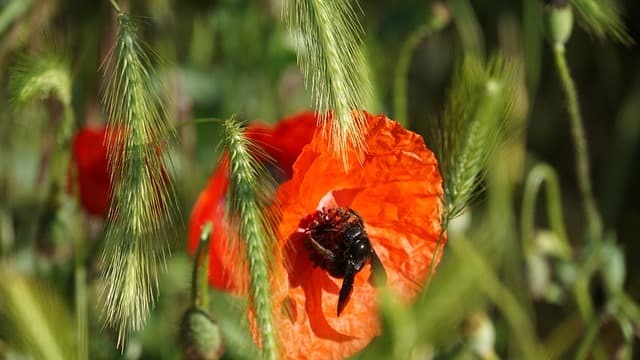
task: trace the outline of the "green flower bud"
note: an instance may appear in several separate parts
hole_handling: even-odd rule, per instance
[[[549,39],[554,46],[563,46],[567,41],[572,33],[573,23],[573,14],[571,8],[566,0],[545,0],[545,12],[544,21],[545,31]]]
[[[180,343],[185,357],[190,360],[208,360],[219,359],[222,353],[223,345],[222,337],[219,326],[208,314],[203,311],[193,307],[184,313],[180,327]]]

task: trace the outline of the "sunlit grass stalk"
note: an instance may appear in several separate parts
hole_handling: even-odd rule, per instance
[[[361,156],[364,152],[364,116],[360,111],[352,115],[352,110],[359,110],[366,107],[365,101],[370,98],[371,86],[366,76],[366,62],[361,46],[361,39],[363,31],[351,1],[347,0],[285,0],[283,15],[298,42],[298,62],[305,77],[306,83],[311,89],[315,110],[324,115],[323,122],[324,135],[328,137],[331,148],[347,163],[347,152],[351,147]],[[332,121],[328,121],[330,111],[333,115]]]
[[[78,354],[74,352],[73,334],[74,330],[72,317],[64,306],[63,300],[55,293],[34,282],[8,270],[8,264],[0,262],[0,297],[2,305],[0,309],[4,318],[8,320],[7,326],[9,330],[8,339],[24,349],[26,353],[37,359],[49,359],[54,360],[75,359]]]
[[[566,97],[571,127],[571,132],[574,144],[574,148],[576,159],[576,172],[578,184],[582,198],[586,220],[588,224],[588,232],[590,241],[597,243],[601,242],[602,234],[602,221],[594,199],[590,174],[587,144],[582,117],[580,113],[577,93],[574,82],[570,74],[565,55],[565,49],[563,44],[555,44],[553,48],[555,63],[564,93]]]
[[[272,210],[268,208],[269,194],[273,195],[274,187],[273,180],[265,168],[255,157],[259,154],[267,156],[244,136],[244,128],[234,117],[224,122],[225,133],[224,137],[225,147],[229,152],[229,187],[227,195],[228,212],[233,228],[237,227],[238,235],[244,242],[245,246],[236,248],[246,248],[246,256],[242,256],[248,261],[249,279],[249,293],[261,339],[263,354],[265,359],[275,359],[277,355],[277,346],[275,330],[272,321],[271,287],[269,275],[272,262],[272,253],[275,242],[275,224]]]
[[[156,79],[150,55],[151,50],[144,47],[136,33],[136,27],[127,14],[118,12],[118,31],[116,43],[105,60],[103,67],[106,84],[103,101],[109,120],[109,129],[106,141],[113,188],[112,203],[109,211],[106,234],[106,241],[100,268],[104,283],[101,289],[105,323],[117,330],[119,347],[123,345],[128,331],[141,329],[145,322],[158,290],[157,275],[158,267],[164,263],[169,241],[175,234],[174,220],[178,209],[172,182],[173,178],[171,162],[164,159],[170,155],[171,141],[175,139],[175,130],[169,123],[155,83]]]

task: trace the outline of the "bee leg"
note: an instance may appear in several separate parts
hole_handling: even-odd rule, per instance
[[[356,271],[355,270],[355,266],[350,260],[346,264],[344,279],[340,290],[337,311],[337,316],[340,316],[341,313],[346,306],[350,298],[353,288],[354,279]]]
[[[374,250],[372,248],[371,269],[371,274],[369,278],[370,283],[375,286],[385,286],[387,279],[386,271],[381,261]]]
[[[335,258],[335,256],[333,252],[327,249],[310,236],[309,237],[310,242],[315,249],[325,258],[331,262],[333,262]]]

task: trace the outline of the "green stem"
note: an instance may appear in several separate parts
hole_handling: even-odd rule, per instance
[[[77,331],[79,339],[79,344],[77,345],[78,357],[79,360],[89,359],[88,328],[88,311],[87,288],[86,283],[87,279],[86,270],[81,261],[76,261],[75,274],[75,299],[76,321]]]
[[[592,320],[587,329],[578,347],[577,353],[575,358],[578,360],[582,360],[587,358],[594,343],[596,339],[602,324],[602,319],[603,318],[599,317],[592,319]]]
[[[119,6],[115,0],[110,0],[111,5],[112,5],[116,12],[121,13],[121,10]]]
[[[206,299],[206,291],[201,291],[203,290],[200,285],[200,263],[206,260],[206,256],[211,233],[213,227],[211,222],[207,222],[203,227],[201,233],[200,238],[194,258],[191,286],[192,290],[192,307],[208,309],[208,299]],[[202,268],[207,269],[207,264],[204,263]]]
[[[584,206],[585,216],[588,223],[589,240],[597,244],[601,243],[602,233],[602,224],[600,215],[597,209],[590,178],[589,163],[583,120],[580,113],[578,99],[574,81],[571,76],[565,55],[565,49],[563,45],[556,44],[553,48],[556,66],[567,101],[569,115],[571,122],[571,131],[574,143],[576,158],[576,168],[578,185],[581,193]]]
[[[552,330],[551,330],[543,343],[544,352],[545,358],[553,359],[566,358],[565,354],[581,337],[583,329],[583,321],[580,313],[574,312]]]
[[[407,94],[408,88],[408,75],[413,55],[417,47],[423,39],[447,25],[450,20],[434,14],[427,24],[421,26],[412,33],[409,36],[400,49],[398,62],[395,70],[394,81],[394,91],[393,95],[394,111],[394,119],[405,127],[407,127],[409,121],[408,116],[408,98]]]
[[[535,247],[534,240],[534,224],[537,195],[542,184],[546,183],[546,194],[547,210],[550,226],[559,241],[560,250],[564,258],[569,258],[571,255],[571,248],[566,233],[562,211],[559,183],[555,171],[549,165],[543,164],[538,164],[530,171],[526,180],[522,206],[521,227],[523,248],[527,257],[531,256]]]
[[[86,268],[87,258],[86,239],[83,231],[76,231],[74,236],[75,240],[74,245],[74,279],[75,303],[76,329],[78,336],[77,350],[78,360],[89,359],[89,339],[88,318],[87,273]],[[77,173],[71,170],[73,202],[77,210],[79,208],[79,191],[78,186]]]
[[[480,59],[485,59],[485,44],[483,32],[470,0],[450,0],[448,2],[452,15],[453,20],[457,28],[462,46],[465,52],[473,55]]]
[[[438,257],[440,254],[445,237],[445,235],[448,225],[448,216],[444,215],[441,226],[441,230],[438,239],[429,268],[423,291],[422,292],[420,297],[420,301],[424,300],[430,286]]]

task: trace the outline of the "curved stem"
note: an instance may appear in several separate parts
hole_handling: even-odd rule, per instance
[[[399,53],[399,57],[395,71],[394,77],[393,104],[393,113],[395,120],[402,124],[406,128],[409,122],[408,113],[408,75],[411,61],[416,49],[421,41],[433,33],[443,28],[449,23],[449,19],[441,14],[434,13],[426,24],[421,26],[409,35],[402,45]]]
[[[571,256],[571,248],[566,233],[562,210],[559,183],[555,171],[549,165],[543,164],[538,164],[532,168],[526,180],[522,206],[521,227],[523,247],[526,256],[532,255],[534,244],[534,223],[537,195],[543,183],[546,184],[546,194],[547,210],[550,227],[558,239],[560,248],[558,249],[563,257],[568,258]]]
[[[394,76],[393,107],[393,113],[395,120],[407,128],[409,121],[408,114],[408,76],[412,58],[415,51],[420,42],[435,30],[433,26],[429,25],[424,25],[415,30],[403,44],[399,53],[399,57]]]
[[[555,45],[553,48],[556,66],[567,101],[568,110],[571,122],[571,131],[573,139],[576,156],[576,165],[577,179],[583,202],[586,219],[588,223],[589,240],[598,244],[601,242],[602,232],[602,224],[600,215],[597,209],[591,183],[586,139],[582,117],[581,117],[575,84],[570,74],[565,55],[565,49],[563,45]]]

